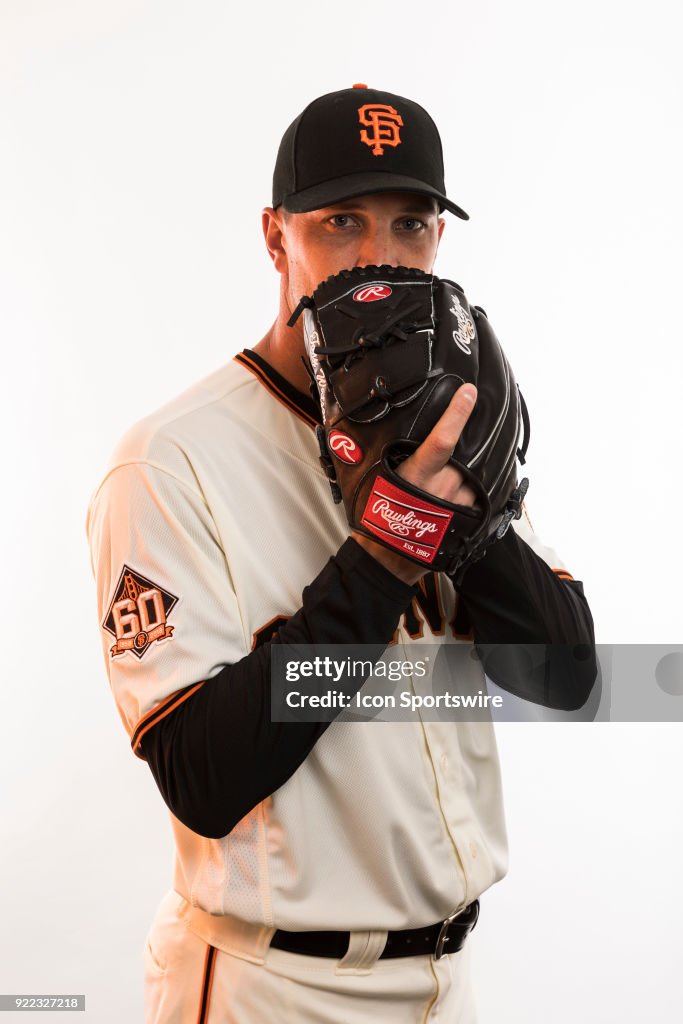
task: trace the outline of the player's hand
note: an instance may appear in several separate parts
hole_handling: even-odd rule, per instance
[[[464,481],[463,475],[454,467],[448,464],[450,458],[476,402],[477,390],[473,384],[464,384],[457,390],[447,408],[432,430],[410,457],[400,464],[396,471],[400,476],[429,493],[452,503],[473,507],[476,501],[476,494]],[[422,567],[353,530],[353,538],[387,568],[407,583],[413,584],[429,571],[429,567]]]
[[[464,384],[455,393],[449,405],[432,430],[411,456],[399,465],[396,471],[400,476],[429,493],[449,502],[472,507],[476,501],[476,493],[464,482],[465,478],[455,467],[448,464],[450,458],[476,402],[477,390],[473,384]]]

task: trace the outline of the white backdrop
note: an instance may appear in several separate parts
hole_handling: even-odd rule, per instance
[[[585,583],[600,643],[680,642],[680,426],[681,334],[676,303],[682,249],[680,15],[674,1],[580,0],[564,5],[536,0],[431,3],[235,4],[209,0],[0,0],[0,285],[2,488],[2,717],[1,721],[0,992],[86,992],[89,1019],[103,1023],[141,1020],[142,944],[156,904],[170,883],[172,850],[166,810],[146,766],[132,755],[109,692],[101,652],[84,523],[86,506],[116,440],[129,425],[261,337],[275,316],[278,282],[262,243],[259,210],[269,202],[273,162],[282,131],[312,97],[363,81],[424,103],[443,134],[448,194],[472,215],[467,224],[450,217],[435,271],[462,283],[471,301],[484,305],[515,369],[532,414],[529,508],[537,532]],[[679,725],[510,724],[499,728],[511,846],[510,876],[484,896],[481,921],[472,939],[481,1024],[669,1021],[679,1012],[678,963],[683,888],[673,858],[683,839],[677,782],[683,766]]]

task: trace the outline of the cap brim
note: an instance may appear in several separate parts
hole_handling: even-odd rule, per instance
[[[346,199],[383,192],[408,192],[432,197],[447,210],[463,220],[469,220],[469,215],[462,209],[437,190],[417,179],[401,175],[382,172],[371,172],[349,175],[316,185],[295,194],[283,197],[282,206],[289,212],[296,213],[309,212],[329,206]]]

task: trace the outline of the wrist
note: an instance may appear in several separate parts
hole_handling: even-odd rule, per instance
[[[411,586],[417,583],[429,570],[392,551],[384,546],[353,529],[352,534],[353,540],[367,551],[372,557],[403,582]]]

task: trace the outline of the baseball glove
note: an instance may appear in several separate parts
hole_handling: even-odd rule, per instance
[[[529,439],[529,422],[526,407],[507,360],[482,308],[469,305],[461,286],[416,269],[386,266],[357,267],[330,277],[300,301],[288,324],[293,325],[304,310],[304,335],[314,397],[320,402],[323,426],[317,428],[321,462],[330,481],[335,502],[343,501],[351,527],[418,563],[460,581],[466,568],[507,531],[512,519],[520,517],[529,479],[517,483],[516,456],[523,465]],[[423,441],[447,407],[455,391],[466,381],[477,385],[478,398],[450,460],[478,496],[474,507],[452,504],[412,485],[397,473],[397,467]]]

